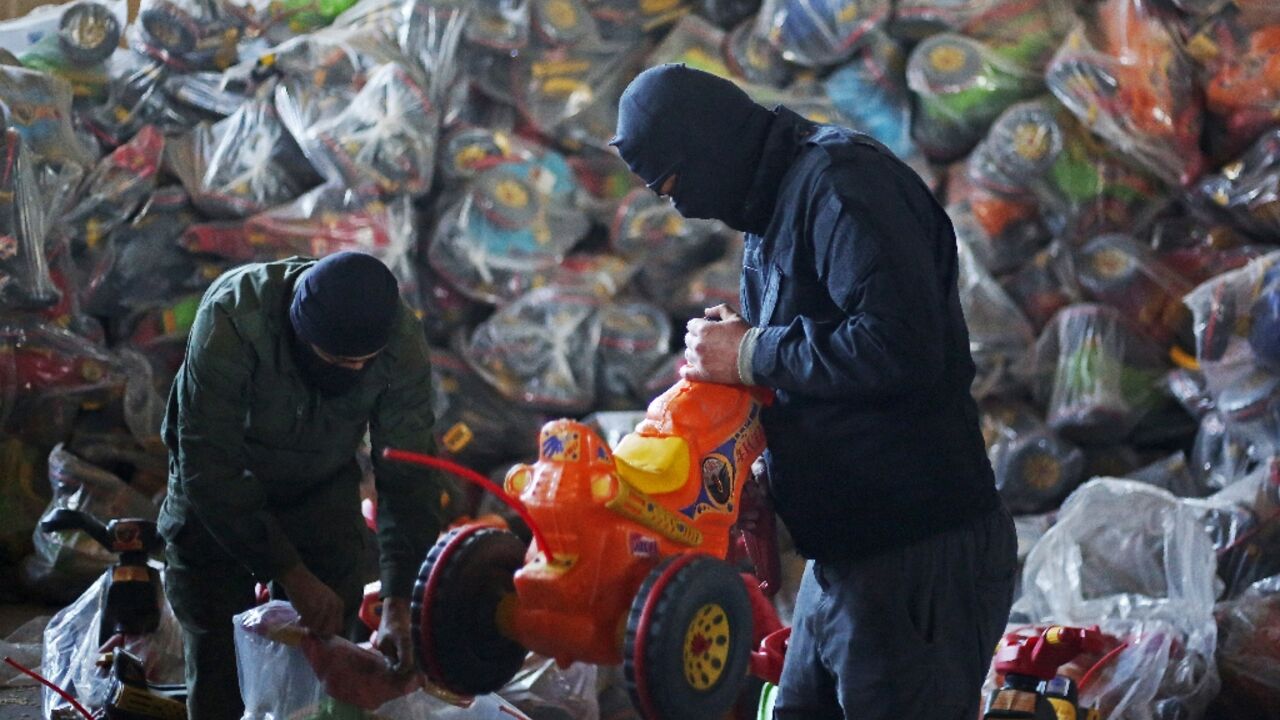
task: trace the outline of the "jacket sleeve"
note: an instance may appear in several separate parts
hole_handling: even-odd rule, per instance
[[[784,326],[763,327],[756,337],[751,372],[753,382],[805,395],[845,398],[888,399],[932,386],[944,371],[945,314],[939,258],[943,249],[936,247],[935,223],[921,222],[920,215],[929,205],[911,206],[905,198],[883,196],[856,203],[833,193],[818,205],[811,227],[811,249],[818,279],[845,316],[837,320],[818,320],[800,315]]]
[[[434,455],[431,369],[426,341],[421,327],[408,309],[403,308],[393,380],[378,399],[370,425],[372,451],[378,499],[377,524],[383,597],[409,598],[421,563],[440,533],[443,484],[435,472],[419,467],[385,460],[381,454],[387,447]]]
[[[178,459],[182,495],[215,540],[262,581],[275,579],[300,560],[297,552],[266,507],[266,492],[257,478],[246,469],[245,434],[253,360],[252,354],[224,311],[208,302],[197,312],[186,357],[177,380],[178,405],[177,426]]]

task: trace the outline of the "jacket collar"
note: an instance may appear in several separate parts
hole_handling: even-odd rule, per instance
[[[784,106],[780,105],[774,109],[775,118],[770,128],[744,207],[745,231],[759,236],[766,231],[772,219],[782,181],[808,138],[813,134],[818,125],[802,117]]]

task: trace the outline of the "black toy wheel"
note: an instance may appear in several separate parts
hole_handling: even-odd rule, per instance
[[[514,594],[513,574],[523,565],[525,545],[509,531],[474,525],[452,531],[439,540],[429,553],[421,568],[413,593],[411,612],[413,634],[419,665],[433,682],[454,693],[470,696],[492,693],[504,686],[521,668],[527,653],[519,644],[502,634],[497,619],[500,605]]]
[[[702,720],[723,717],[735,705],[746,682],[753,628],[753,620],[749,598],[740,575],[727,563],[710,557],[688,554],[669,558],[655,567],[637,592],[628,618],[624,650],[624,671],[633,703],[646,720]]]
[[[105,5],[89,2],[76,5],[67,10],[60,19],[58,40],[61,50],[70,61],[77,65],[95,65],[105,60],[113,53],[120,41],[121,31],[119,20]]]
[[[1104,235],[1094,239],[1083,248],[1078,264],[1079,280],[1084,289],[1096,297],[1104,298],[1124,294],[1133,282],[1139,277],[1141,269],[1138,259],[1130,250],[1128,237],[1123,235]]]
[[[936,95],[959,92],[969,88],[983,72],[983,60],[975,43],[961,36],[942,34],[929,39],[919,45],[912,54],[910,62],[923,79],[928,92]]]
[[[998,120],[990,132],[992,137],[987,143],[990,151],[996,155],[998,168],[1009,179],[1012,186],[1009,191],[1025,190],[1026,185],[1045,175],[1061,153],[1063,146],[1063,138],[1060,126],[1050,109],[1040,104],[1025,104],[1011,109]]]
[[[186,12],[171,2],[163,1],[139,14],[139,20],[145,33],[154,45],[172,54],[183,55],[189,52],[196,46],[199,36],[199,30],[194,19]]]

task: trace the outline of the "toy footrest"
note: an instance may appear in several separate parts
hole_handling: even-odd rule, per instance
[[[615,466],[620,477],[637,490],[649,495],[660,495],[681,489],[688,480],[690,457],[688,445],[683,438],[673,436],[663,437],[649,437],[632,433],[623,438],[614,452]]]

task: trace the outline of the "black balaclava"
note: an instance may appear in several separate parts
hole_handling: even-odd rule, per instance
[[[394,276],[382,262],[368,255],[354,252],[342,252],[323,258],[297,280],[288,316],[295,341],[293,347],[295,359],[305,379],[326,396],[341,395],[355,387],[369,368],[368,363],[360,371],[327,363],[312,348],[312,344],[330,355],[341,357],[364,357],[382,350],[388,342],[400,312],[398,284]]]
[[[644,71],[633,80],[621,96],[616,136],[611,142],[632,171],[656,191],[670,174],[678,174],[671,196],[678,211],[687,218],[719,219],[737,230],[748,230],[744,210],[761,155],[775,114],[755,102],[733,82],[680,64],[667,64]]]

